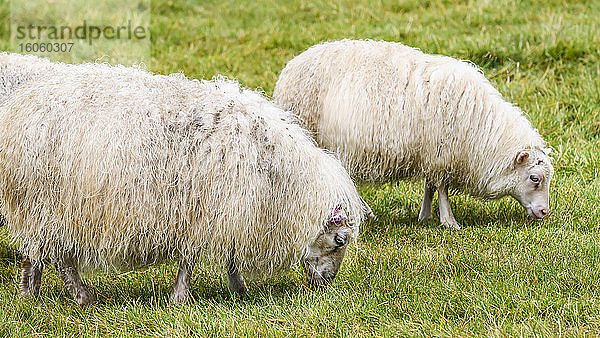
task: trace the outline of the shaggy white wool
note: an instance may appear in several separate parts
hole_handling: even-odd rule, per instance
[[[362,41],[342,40],[313,46],[290,61],[283,70],[276,84],[274,95],[275,101],[284,108],[297,112],[307,127],[313,131],[319,144],[338,153],[345,165],[356,178],[373,181],[388,181],[411,176],[424,177],[437,186],[443,183],[478,196],[496,198],[507,194],[517,183],[514,175],[507,175],[514,167],[514,161],[519,151],[530,149],[544,150],[545,143],[519,108],[505,101],[499,93],[473,64],[444,56],[427,54],[399,43],[367,40]],[[552,168],[548,160],[543,171],[551,177]]]
[[[0,52],[0,105],[6,100],[8,95],[24,84],[39,77],[49,73],[53,69],[62,65],[58,63],[53,63],[47,59],[38,57],[31,55],[23,55],[4,52]]]
[[[59,67],[59,63],[52,63],[47,59],[41,58],[31,55],[23,55],[4,52],[0,52],[0,107],[11,93],[24,84],[48,73],[55,67]],[[0,216],[0,226],[5,226],[4,220]]]
[[[256,92],[241,88],[236,82],[220,78],[212,81],[189,80],[181,74],[155,75],[138,69],[97,64],[88,64],[69,67],[18,89],[10,96],[0,112],[0,197],[10,230],[22,244],[24,255],[37,262],[71,256],[79,268],[125,269],[169,259],[199,259],[202,266],[221,271],[230,258],[235,261],[239,270],[248,277],[271,275],[296,263],[306,254],[307,248],[325,228],[333,210],[341,207],[352,221],[355,238],[362,217],[363,205],[352,181],[340,162],[332,155],[319,148],[297,123],[295,116],[278,108]]]

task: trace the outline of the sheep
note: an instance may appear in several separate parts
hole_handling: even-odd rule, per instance
[[[26,296],[38,294],[43,265],[52,263],[77,302],[84,306],[93,302],[93,297],[82,282],[78,271],[124,271],[167,260],[179,260],[179,272],[169,301],[182,303],[188,300],[191,274],[196,262],[207,271],[227,270],[229,287],[232,292],[246,292],[244,277],[254,279],[277,274],[294,264],[301,263],[311,284],[326,285],[337,275],[348,244],[355,240],[365,213],[369,210],[360,197],[349,175],[334,155],[318,147],[293,114],[282,110],[266,99],[262,93],[242,88],[236,81],[219,78],[209,81],[189,80],[183,74],[157,75],[135,68],[102,64],[83,64],[63,69],[16,90],[0,109],[0,200],[10,233],[20,244],[24,257],[20,291]]]
[[[418,220],[426,221],[432,220],[432,198],[437,189],[439,200],[440,222],[451,228],[461,229],[451,210],[448,195],[448,187],[484,198],[496,199],[506,195],[514,197],[525,209],[530,216],[539,219],[547,215],[549,208],[549,187],[554,171],[545,142],[520,109],[503,99],[478,68],[471,63],[444,56],[427,54],[399,43],[367,40],[342,40],[315,45],[289,61],[281,73],[274,90],[274,102],[297,113],[307,128],[313,131],[318,144],[337,153],[354,178],[377,182],[388,182],[411,177],[425,178],[425,190]]]

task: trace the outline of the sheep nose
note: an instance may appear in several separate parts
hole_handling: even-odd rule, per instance
[[[549,212],[547,208],[541,208],[543,209],[539,209],[541,210],[539,211],[542,217],[545,217],[548,213]]]

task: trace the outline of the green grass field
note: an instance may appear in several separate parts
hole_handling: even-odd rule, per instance
[[[193,303],[173,306],[165,302],[177,272],[173,263],[121,274],[96,274],[84,278],[98,302],[87,309],[76,305],[51,267],[46,270],[39,299],[24,299],[18,294],[19,256],[4,229],[0,230],[0,336],[19,335],[197,335],[387,336],[404,335],[599,335],[600,323],[600,97],[600,1],[430,1],[346,0],[319,2],[313,0],[285,1],[264,0],[252,2],[201,0],[151,0],[152,70],[159,73],[183,72],[194,78],[210,78],[217,73],[237,78],[248,87],[259,87],[271,95],[277,76],[288,60],[317,42],[343,38],[367,38],[397,41],[431,52],[474,61],[508,100],[521,107],[552,148],[556,173],[551,188],[551,213],[544,221],[531,221],[515,200],[484,201],[462,195],[452,197],[453,210],[463,229],[457,232],[436,224],[418,224],[417,219],[422,193],[422,181],[363,186],[359,189],[378,217],[378,221],[365,223],[358,242],[351,248],[334,284],[318,292],[307,287],[298,268],[279,278],[249,283],[250,292],[242,298],[229,294],[224,275],[210,275],[198,270],[193,279]],[[8,0],[0,0],[0,49],[9,49]]]

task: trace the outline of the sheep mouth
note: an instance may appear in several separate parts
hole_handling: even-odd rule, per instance
[[[529,216],[534,219],[538,220],[543,219],[546,215],[542,213],[539,211],[537,211],[530,207],[526,207],[526,210]]]
[[[330,285],[333,281],[334,277],[327,278],[319,276],[314,276],[308,275],[306,279],[306,280],[310,286],[318,289],[322,289],[325,288]]]
[[[336,277],[336,273],[326,272],[319,272],[309,263],[305,262],[304,267],[306,274],[306,280],[309,285],[316,288],[324,288],[331,284]]]

